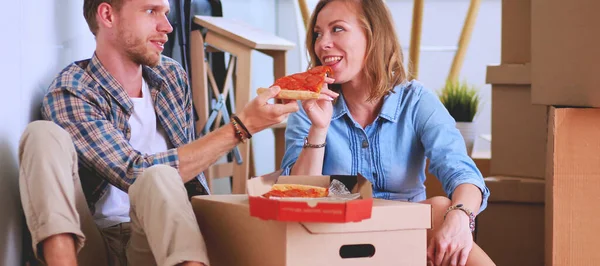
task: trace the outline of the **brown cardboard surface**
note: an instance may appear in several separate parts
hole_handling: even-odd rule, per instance
[[[193,197],[192,205],[207,246],[211,266],[259,265],[263,266],[346,265],[354,266],[363,265],[426,265],[426,230],[431,227],[431,206],[424,204],[386,201],[375,199],[372,218],[358,223],[333,224],[285,222],[262,220],[249,215],[248,195],[213,195]],[[370,245],[376,251],[372,257],[342,259],[340,253],[351,245]]]
[[[528,177],[544,179],[545,173],[545,160],[547,121],[547,106],[531,105],[530,87],[526,85],[492,85],[492,122],[491,175],[500,175]]]
[[[534,203],[539,203],[543,204],[545,201],[545,180],[524,178],[499,176],[495,176],[493,177],[488,177],[484,178],[486,185],[490,191],[494,192],[490,194],[489,201],[496,202]]]
[[[531,61],[531,0],[502,0],[502,13],[501,42],[501,63],[527,63]]]
[[[491,175],[519,176],[544,179],[545,174],[545,159],[547,123],[547,106],[533,105],[531,101],[531,88],[528,82],[531,68],[531,64],[504,64],[499,66],[489,66],[487,74],[487,82],[492,84],[492,114]]]
[[[532,65],[532,100],[534,104],[588,107],[600,107],[600,76],[597,71],[600,67],[600,37],[598,33],[600,1],[590,0],[542,0],[532,2]]]
[[[544,265],[544,200],[545,180],[509,177],[489,177],[484,179],[491,193],[488,202],[488,207],[477,217],[477,229],[476,242],[492,259],[499,266],[527,266]]]
[[[589,265],[596,265],[600,260],[600,253],[598,249],[600,242],[600,196],[600,109],[584,108],[557,108],[551,107],[550,112],[547,162],[546,209],[546,265],[568,265],[572,266]]]
[[[488,66],[486,76],[486,83],[491,84],[499,84],[522,85],[531,85],[531,63],[526,64],[507,64]]]

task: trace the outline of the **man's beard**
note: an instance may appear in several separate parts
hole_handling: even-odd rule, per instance
[[[134,62],[141,65],[146,65],[152,67],[157,66],[160,61],[160,55],[156,55],[151,51],[147,51],[149,50],[146,45],[146,41],[140,38],[135,37],[134,35],[121,30],[118,35],[118,40],[122,46],[125,50],[126,55]]]

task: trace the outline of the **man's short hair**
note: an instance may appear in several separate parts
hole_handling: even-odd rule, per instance
[[[122,6],[122,5],[125,0],[84,0],[83,11],[84,17],[92,33],[96,35],[98,28],[98,24],[96,20],[96,16],[98,8],[101,3],[107,3],[118,11]]]

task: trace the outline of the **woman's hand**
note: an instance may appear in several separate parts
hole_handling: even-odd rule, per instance
[[[328,89],[328,84],[334,83],[334,79],[326,77],[322,88],[321,93],[318,99],[312,99],[303,101],[302,104],[304,109],[312,123],[312,127],[320,129],[324,129],[328,128],[331,120],[333,109],[332,101],[339,96],[339,94]]]
[[[473,246],[473,237],[469,228],[469,217],[463,212],[459,210],[453,210],[448,213],[446,218],[441,227],[433,236],[428,244],[427,254],[429,262],[436,266],[457,265],[466,266],[467,259]]]

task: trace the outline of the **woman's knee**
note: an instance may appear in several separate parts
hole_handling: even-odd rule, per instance
[[[446,209],[450,206],[452,202],[449,198],[442,196],[436,196],[429,199],[430,203],[434,208],[437,207]]]
[[[427,201],[423,202],[431,205],[434,218],[434,220],[437,220],[444,215],[446,210],[451,206],[452,202],[449,198],[442,196],[436,196],[425,200]]]

